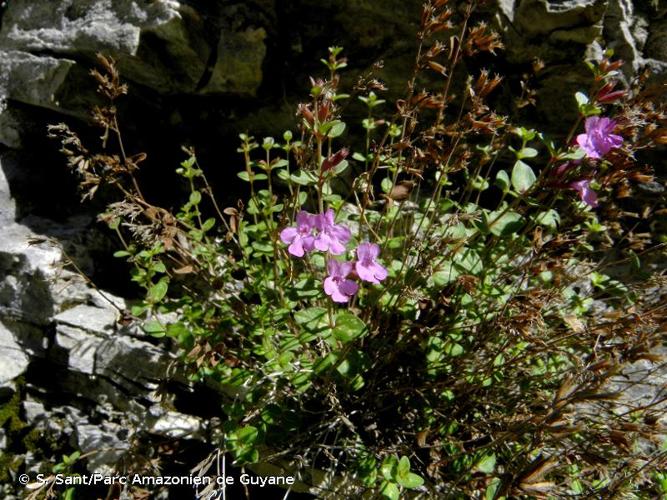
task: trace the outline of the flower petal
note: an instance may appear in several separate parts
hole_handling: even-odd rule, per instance
[[[293,227],[288,227],[284,229],[283,229],[280,234],[280,238],[283,243],[288,244],[292,242],[297,235],[297,229]]]
[[[288,248],[289,253],[294,256],[299,257],[303,257],[304,253],[304,249],[302,243],[302,239],[299,237],[297,237]]]
[[[355,265],[355,269],[360,279],[364,281],[376,284],[379,283],[375,276],[372,268],[364,264],[359,260]]]
[[[353,280],[345,279],[339,285],[339,289],[341,293],[350,297],[355,295],[357,292],[359,287],[357,283]]]
[[[372,271],[375,278],[380,281],[384,280],[388,276],[388,272],[386,268],[381,265],[377,263],[374,263],[373,266]]]
[[[330,276],[335,277],[341,277],[339,262],[333,259],[329,259],[327,262],[327,271]]]

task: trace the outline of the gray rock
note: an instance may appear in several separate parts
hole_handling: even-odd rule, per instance
[[[4,155],[0,155],[0,227],[13,223],[16,213],[15,202],[11,194],[9,184],[5,170],[7,163],[7,157]]]
[[[606,9],[607,0],[523,0],[518,5],[513,21],[515,26],[520,32],[528,37],[545,36],[558,30],[577,29],[583,26],[591,26],[601,22]]]
[[[24,103],[36,106],[53,109],[59,109],[57,97],[71,68],[75,64],[74,61],[46,56],[36,56],[25,52],[14,50],[0,50],[0,99],[9,98]],[[5,117],[5,122],[11,119]]]
[[[43,420],[47,417],[47,413],[44,406],[41,402],[30,399],[26,399],[23,403],[24,414],[27,424],[35,425],[38,421]]]
[[[175,360],[174,356],[151,344],[132,338],[118,336],[106,340],[98,347],[95,360],[97,373],[111,379],[125,387],[130,392],[135,393],[139,389],[144,391],[156,389],[158,382],[164,378],[169,364]]]
[[[87,423],[81,423],[77,424],[75,433],[76,439],[76,446],[83,453],[89,454],[87,458],[87,466],[89,471],[104,474],[109,474],[113,473],[114,467],[120,458],[126,453],[129,448],[129,441],[130,435],[128,429],[116,423],[110,422],[105,422],[99,425],[95,425]]]
[[[115,309],[90,306],[85,304],[81,304],[65,310],[54,317],[54,321],[58,324],[67,325],[86,332],[90,332],[102,337],[106,337],[113,331],[118,312]]]
[[[49,347],[49,337],[45,333],[43,327],[15,319],[6,317],[1,320],[7,328],[11,331],[16,341],[27,355],[31,357],[44,358]]]
[[[31,323],[44,325],[50,323],[53,313],[53,303],[50,285],[56,274],[56,265],[62,258],[60,251],[44,241],[34,241],[35,235],[26,227],[14,223],[2,227],[3,236],[0,240],[0,315],[22,319]]]
[[[72,54],[92,60],[96,51],[110,54],[118,60],[121,72],[126,78],[164,93],[185,92],[191,93],[198,92],[201,79],[207,70],[212,49],[207,39],[202,17],[195,9],[172,0],[152,2],[140,2],[132,0],[67,0],[56,3],[18,0],[10,3],[5,13],[0,34],[0,46],[27,52],[40,52],[47,51],[66,57]],[[265,53],[263,28],[248,28],[237,31],[230,29],[221,35],[211,75],[203,89],[206,93],[229,92],[254,93],[262,78],[261,69]]]
[[[0,322],[0,386],[5,386],[10,383],[16,378],[25,372],[29,364],[29,358],[24,352],[19,344],[17,343],[12,333]]]
[[[56,330],[55,343],[64,350],[63,357],[67,356],[64,362],[69,369],[82,373],[95,374],[95,358],[96,350],[103,340],[98,336],[77,328],[73,328],[65,325],[59,325]]]
[[[647,21],[636,14],[634,4],[629,0],[610,0],[608,10],[605,19],[605,37],[610,48],[614,49],[616,55],[626,62],[627,72],[636,71],[644,64],[642,50],[647,38]]]
[[[22,143],[21,139],[22,127],[20,120],[13,110],[2,110],[4,105],[0,101],[0,144],[7,146],[7,147],[17,149],[21,147]],[[0,217],[2,217],[1,211],[0,213]],[[1,172],[0,175],[4,175]]]
[[[4,46],[27,51],[51,51],[61,54],[82,52],[93,53],[100,51],[112,51],[136,56],[143,30],[159,30],[173,21],[181,18],[178,10],[180,6],[177,1],[139,2],[128,0],[66,0],[55,3],[49,2],[32,2],[28,0],[16,0],[9,4],[4,14],[0,41]]]
[[[203,426],[203,420],[194,416],[172,411],[167,411],[159,416],[152,424],[149,429],[149,432],[166,437],[175,438],[202,439],[201,433]]]

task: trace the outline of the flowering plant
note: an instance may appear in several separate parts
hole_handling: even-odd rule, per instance
[[[610,251],[634,265],[662,248],[653,238],[636,239],[617,206],[637,185],[651,180],[651,170],[635,156],[665,140],[665,111],[644,98],[641,81],[628,90],[616,91],[618,63],[609,54],[591,64],[592,88],[575,96],[580,116],[568,135],[549,137],[531,128],[516,126],[490,108],[489,99],[503,79],[484,70],[469,78],[459,96],[452,95],[452,77],[467,58],[502,48],[497,36],[483,23],[472,25],[472,2],[457,14],[440,0],[426,3],[418,37],[419,51],[406,96],[395,103],[395,113],[384,113],[383,85],[372,77],[361,78],[353,96],[340,91],[341,49],[332,46],[325,61],[329,78],[311,81],[309,102],[298,105],[299,133],[285,132],[280,140],[240,135],[244,168],[237,176],[249,185],[247,202],[221,209],[192,150],[178,171],[192,189],[187,201],[175,216],[150,204],[136,187],[123,188],[124,202],[111,205],[103,218],[128,244],[117,254],[135,265],[133,279],[146,289],[146,299],[130,311],[152,336],[174,338],[187,354],[192,380],[215,382],[230,396],[225,405],[222,446],[241,465],[268,463],[292,472],[321,497],[357,497],[369,491],[394,500],[409,490],[434,497],[610,495],[647,486],[653,466],[627,464],[657,464],[665,455],[649,445],[633,456],[632,442],[655,434],[658,406],[650,404],[622,413],[610,388],[626,365],[653,358],[652,349],[664,340],[659,325],[665,315],[637,290],[662,283],[660,277],[647,275],[641,283],[615,276]],[[131,158],[124,158],[123,169],[108,169],[108,157],[90,156],[70,131],[58,128],[74,169],[85,175],[82,186],[135,184]],[[341,103],[354,100],[365,108],[359,127],[347,126]],[[417,77],[445,78],[431,90],[417,91]],[[319,479],[307,472],[314,467],[325,470]],[[78,158],[89,158],[83,171]]]

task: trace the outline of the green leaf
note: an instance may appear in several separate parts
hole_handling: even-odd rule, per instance
[[[127,251],[123,250],[118,251],[114,252],[113,257],[118,258],[126,257],[131,255],[131,253]]]
[[[392,185],[392,180],[389,178],[384,178],[381,182],[381,188],[384,193],[389,193],[391,190],[393,183]]]
[[[528,158],[533,158],[537,156],[538,152],[535,148],[525,147],[518,152],[518,157],[519,159]]]
[[[288,170],[279,170],[277,174],[277,176],[280,180],[288,182],[286,181],[290,180],[290,174],[286,171]]]
[[[462,345],[455,342],[448,342],[445,346],[444,350],[449,356],[454,357],[459,356],[464,353],[464,349]]]
[[[531,167],[519,159],[513,167],[511,181],[513,186],[516,191],[522,194],[529,190],[536,180],[536,177]]]
[[[495,454],[489,454],[491,455],[486,455],[481,458],[475,465],[475,469],[481,472],[488,474],[492,473],[494,471],[496,462],[496,458]]]
[[[536,137],[537,133],[535,130],[531,129],[527,129],[523,127],[518,127],[513,130],[513,132],[517,135],[526,143],[532,140]]]
[[[253,445],[256,441],[259,435],[259,431],[256,427],[248,425],[241,428],[230,434],[229,440],[234,442],[243,446]]]
[[[192,191],[190,195],[189,200],[190,204],[195,205],[199,204],[202,200],[202,196],[200,192],[198,191]]]
[[[562,160],[581,160],[586,156],[586,152],[578,147],[568,152],[560,155],[557,157]]]
[[[170,337],[175,338],[181,341],[187,337],[190,333],[186,326],[179,322],[175,323],[172,323],[166,326],[166,335]]]
[[[399,500],[400,494],[398,487],[395,483],[384,481],[381,486],[381,491],[382,496],[390,500]]]
[[[585,106],[589,103],[589,98],[582,92],[576,92],[575,97],[577,104],[580,109]]]
[[[523,224],[522,216],[516,212],[510,211],[504,213],[503,209],[483,215],[486,222],[487,229],[496,236],[507,236],[512,234],[519,230]]]
[[[138,317],[143,315],[143,313],[147,310],[147,306],[143,305],[133,305],[131,308],[131,314]]]
[[[152,265],[152,270],[157,273],[166,273],[166,267],[164,263],[162,262],[157,262]]]
[[[307,185],[314,184],[317,180],[315,176],[311,172],[307,172],[300,169],[296,172],[290,176],[291,180],[295,183],[301,185]]]
[[[327,135],[330,138],[335,138],[340,136],[345,131],[346,125],[344,122],[338,121],[334,121]]]
[[[318,375],[334,366],[338,359],[338,357],[335,353],[331,352],[325,357],[320,359],[314,364],[313,368],[314,372]]]
[[[349,312],[345,311],[338,314],[336,318],[335,325],[333,329],[333,334],[336,339],[344,343],[349,342],[361,336],[366,329],[366,325],[356,316]]]
[[[312,278],[308,278],[300,280],[296,283],[289,289],[288,294],[291,299],[296,301],[300,299],[316,297],[321,295],[321,285],[318,286],[318,283]]]
[[[499,170],[496,176],[495,183],[502,191],[506,193],[510,190],[510,180],[509,176],[505,170]]]
[[[143,331],[151,336],[158,337],[164,337],[166,334],[166,330],[164,326],[160,322],[156,320],[147,320],[142,326]]]
[[[208,218],[202,225],[202,231],[206,232],[213,228],[215,224],[215,219],[213,218]]]
[[[248,172],[244,171],[242,171],[237,173],[237,176],[241,179],[249,183],[250,179]]]
[[[441,269],[433,273],[432,279],[434,286],[438,287],[442,287],[456,280],[460,274],[458,270],[454,268],[453,262],[448,262],[443,264]]]
[[[155,284],[149,288],[147,295],[147,301],[152,303],[156,303],[162,300],[165,296],[168,290],[168,279],[164,277]]]
[[[403,456],[400,460],[396,469],[396,479],[398,483],[402,486],[406,488],[416,488],[420,486],[425,482],[419,475],[410,472],[410,462],[407,456]]]
[[[489,484],[485,492],[485,500],[494,500],[502,481],[498,478],[494,478]]]
[[[295,313],[294,318],[296,323],[301,326],[301,327],[307,335],[303,336],[300,341],[306,342],[323,335],[329,329],[328,320],[328,314],[326,309],[318,307],[312,307],[307,309],[301,310]]]
[[[477,176],[476,178],[470,181],[471,188],[475,190],[482,191],[488,189],[489,185],[488,181],[484,178],[481,176]]]
[[[399,461],[396,471],[396,476],[399,480],[400,484],[400,476],[406,476],[410,471],[410,462],[408,456],[402,456]]]
[[[389,481],[393,481],[396,476],[398,464],[399,463],[398,459],[394,454],[385,458],[380,468],[380,471],[384,478]]]
[[[339,164],[334,167],[332,171],[334,175],[338,175],[343,172],[348,168],[349,164],[350,163],[346,160],[342,160]]]
[[[560,222],[560,217],[557,211],[553,209],[548,210],[540,213],[535,217],[535,223],[546,227],[555,230]]]

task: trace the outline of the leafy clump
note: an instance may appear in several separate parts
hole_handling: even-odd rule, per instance
[[[637,360],[655,360],[654,349],[664,341],[664,309],[642,290],[665,287],[662,276],[620,280],[611,272],[620,264],[644,260],[664,250],[653,238],[634,239],[619,204],[653,174],[638,158],[642,151],[665,142],[665,112],[643,95],[641,79],[628,89],[616,89],[619,64],[610,54],[591,64],[591,88],[576,95],[580,119],[558,138],[515,125],[492,109],[489,100],[503,80],[484,70],[470,76],[457,96],[452,89],[454,71],[472,57],[503,48],[486,23],[473,24],[473,3],[455,13],[441,0],[425,4],[414,74],[393,113],[380,94],[384,86],[370,77],[360,79],[351,95],[341,91],[342,49],[333,46],[324,62],[330,73],[326,79],[312,79],[308,102],[298,105],[298,133],[287,131],[280,140],[240,134],[241,178],[248,186],[248,200],[221,208],[192,149],[177,170],[191,194],[176,214],[152,204],[143,195],[133,174],[144,156],[91,154],[64,125],[52,128],[89,198],[100,185],[116,186],[123,196],[100,217],[117,233],[124,248],[115,254],[134,265],[132,279],[146,290],[145,300],[130,311],[150,335],[171,337],[181,346],[192,379],[218,384],[230,398],[223,408],[223,448],[241,465],[270,463],[291,471],[325,497],[354,497],[369,491],[394,499],[411,490],[429,497],[600,496],[655,490],[666,453],[649,443],[660,434],[660,405],[632,406],[610,381]],[[113,102],[124,93],[110,59],[102,59],[109,75],[95,74],[110,104],[96,113],[106,143],[111,133],[123,145]],[[348,123],[344,103],[356,103],[365,109],[361,123]],[[417,82],[435,79],[434,89],[418,89]],[[310,469],[324,471],[316,485]]]

